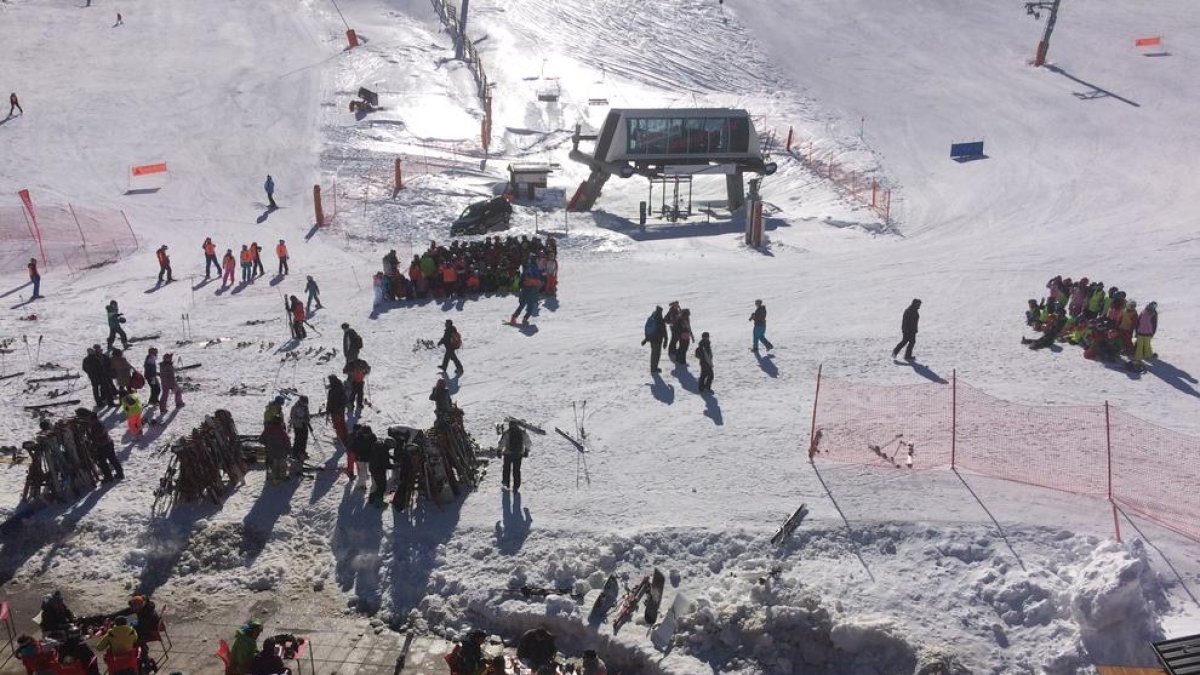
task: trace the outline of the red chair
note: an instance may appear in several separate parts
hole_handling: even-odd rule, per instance
[[[316,673],[314,656],[309,644],[310,640],[307,638],[299,638],[297,648],[293,657],[296,665],[296,675],[301,675],[303,671],[302,666],[302,655],[308,650],[310,665],[310,671],[315,675]]]
[[[59,667],[57,652],[51,651],[43,651],[34,656],[19,659],[26,670],[27,675],[37,675],[43,673],[56,673]]]
[[[4,601],[0,603],[0,623],[3,623],[7,633],[7,642],[9,650],[11,653],[16,636],[15,626],[11,614],[9,601]]]
[[[108,675],[117,675],[121,673],[131,673],[134,675],[140,673],[140,663],[141,657],[140,648],[135,647],[132,651],[118,655],[109,651],[105,653],[104,659]]]
[[[230,672],[230,648],[225,639],[219,639],[217,649],[215,655],[220,659],[221,659],[225,667],[225,673],[228,675]]]
[[[94,657],[92,662],[86,665],[78,661],[73,661],[70,663],[64,664],[60,663],[56,671],[56,675],[86,675],[87,672],[90,665],[96,661]]]

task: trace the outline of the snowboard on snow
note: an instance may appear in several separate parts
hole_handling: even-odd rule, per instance
[[[778,545],[789,538],[802,521],[808,512],[806,504],[802,503],[784,523],[772,538],[770,543]]]
[[[652,575],[650,586],[647,596],[644,617],[647,624],[653,626],[657,620],[662,598],[665,582],[665,578],[659,569],[655,568]]]
[[[615,574],[610,574],[607,579],[599,595],[594,602],[589,617],[589,623],[595,625],[601,624],[616,602],[619,591],[619,586]]]

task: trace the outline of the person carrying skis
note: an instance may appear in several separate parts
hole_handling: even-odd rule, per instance
[[[519,294],[519,304],[510,318],[509,323],[515,325],[517,316],[523,308],[526,311],[521,324],[527,325],[531,316],[537,312],[541,283],[536,271],[536,265],[531,261],[529,266],[533,271],[525,275],[521,283],[521,288]]]
[[[1152,300],[1141,313],[1138,318],[1136,330],[1136,339],[1133,360],[1134,365],[1141,368],[1143,360],[1157,357],[1152,348],[1152,339],[1157,330],[1157,303]]]
[[[289,273],[288,261],[289,259],[288,250],[284,239],[280,239],[276,247],[276,253],[278,260],[278,268],[277,275],[284,276]]]
[[[223,257],[222,262],[223,273],[221,276],[222,286],[233,285],[234,281],[236,266],[236,260],[231,249],[227,249]]]
[[[350,383],[350,393],[348,403],[349,407],[357,414],[361,413],[364,402],[364,395],[365,381],[371,370],[366,361],[360,358],[356,358],[344,367],[343,373],[347,375],[347,379]]]
[[[250,248],[252,259],[252,270],[251,277],[254,278],[265,274],[265,269],[263,265],[261,257],[262,247],[255,242],[251,242]]]
[[[40,294],[40,283],[41,277],[38,270],[36,258],[30,258],[27,268],[29,276],[33,289],[31,300],[37,299],[42,297]]]
[[[442,338],[437,342],[437,346],[445,346],[445,352],[442,364],[440,370],[446,371],[448,364],[452,361],[456,367],[456,374],[464,373],[464,369],[456,354],[457,350],[461,348],[462,342],[461,336],[451,320],[447,319],[445,322],[445,328]]]
[[[348,322],[341,325],[343,332],[343,351],[347,364],[357,359],[363,345],[362,339],[356,331],[349,326]]]
[[[248,283],[252,278],[252,270],[254,259],[253,253],[247,245],[243,245],[240,253],[241,281],[243,284]]]
[[[131,365],[125,357],[122,350],[114,349],[110,360],[112,371],[118,394],[122,396],[132,391],[131,386],[133,374],[133,369]]]
[[[765,334],[766,328],[766,308],[761,299],[756,299],[755,302],[756,307],[749,319],[753,324],[753,332],[752,351],[758,351],[760,342],[765,345],[768,351],[773,350],[773,344],[767,339]]]
[[[667,345],[667,330],[662,307],[657,305],[655,310],[648,318],[645,324],[644,331],[645,336],[641,344],[650,344],[651,351],[650,358],[650,373],[660,373],[659,363],[662,348]]]
[[[305,288],[307,296],[306,308],[307,312],[311,314],[312,310],[312,306],[315,301],[317,309],[324,309],[319,297],[319,287],[311,275],[307,277]]]
[[[713,359],[710,341],[708,332],[703,332],[702,337],[695,351],[695,355],[699,362],[701,370],[698,383],[699,392],[712,392],[713,370]]]
[[[14,117],[14,110],[20,112],[23,116],[23,110],[19,102],[18,96],[12,91],[9,98],[10,104],[10,108],[9,117]]]
[[[673,362],[677,360],[676,355],[679,339],[679,333],[678,322],[682,311],[678,301],[671,301],[664,319],[669,330],[670,334],[670,341],[668,347],[668,353],[669,359]]]
[[[138,440],[142,439],[142,404],[135,393],[131,392],[121,397],[121,403],[120,407],[126,418],[127,430],[131,437]]]
[[[172,353],[167,353],[163,355],[159,370],[162,387],[161,397],[158,403],[160,414],[165,414],[168,400],[174,395],[176,409],[184,407],[181,389],[176,378],[176,370]]]
[[[915,360],[912,352],[918,331],[920,299],[913,299],[909,307],[904,311],[902,319],[902,339],[894,348],[892,352],[893,360],[897,357],[901,349],[905,349],[905,360],[910,361]]]
[[[143,364],[143,372],[144,378],[150,389],[150,397],[146,403],[152,406],[158,404],[161,390],[159,379],[158,356],[158,351],[156,347],[150,347]]]
[[[307,334],[304,325],[306,317],[306,313],[304,305],[296,296],[292,295],[285,302],[285,309],[289,314],[291,318],[291,337],[296,340],[301,340],[305,338]]]
[[[331,424],[334,428],[337,440],[341,443],[343,448],[347,448],[348,434],[345,417],[346,401],[346,395],[344,385],[336,374],[331,374],[328,379],[326,410]],[[347,468],[347,474],[353,478],[353,467],[351,459]]]
[[[79,407],[75,412],[76,417],[82,421],[87,435],[91,441],[93,449],[93,456],[103,477],[102,482],[107,483],[115,480],[124,480],[123,468],[115,454],[115,447],[109,435],[107,428],[99,419],[94,411]]]
[[[292,457],[294,461],[301,462],[308,458],[307,448],[308,438],[311,431],[311,417],[309,409],[309,400],[307,396],[300,395],[289,411],[289,420],[293,436]]]
[[[279,208],[273,198],[273,196],[275,189],[275,184],[271,175],[267,175],[264,185],[264,190],[266,194],[268,202],[268,207],[273,210]]]
[[[216,247],[211,238],[207,236],[202,245],[202,249],[205,255],[205,279],[210,279],[209,267],[214,268],[218,276],[221,276],[222,268],[216,256]]]
[[[108,349],[111,351],[115,340],[119,335],[124,349],[128,349],[129,345],[129,341],[125,332],[121,326],[125,321],[125,319],[119,310],[118,304],[116,300],[112,300],[106,307],[107,321],[109,329],[109,334],[107,340]]]
[[[521,484],[521,464],[523,459],[528,456],[531,446],[530,438],[527,431],[515,420],[509,420],[508,428],[502,433],[497,450],[497,458],[503,457],[502,483],[503,489],[509,489],[511,476],[512,491],[518,492]]]
[[[164,282],[163,276],[166,275],[166,283],[170,283],[173,281],[172,272],[170,261],[167,251],[168,247],[165,243],[157,250],[156,255],[160,268],[157,280],[158,285]]]
[[[266,452],[269,480],[273,483],[280,483],[288,479],[287,459],[289,454],[291,443],[287,433],[283,411],[284,397],[280,395],[275,397],[265,408],[263,420],[263,429],[260,438],[266,448]]]
[[[676,324],[678,328],[678,343],[675,354],[677,363],[682,366],[687,367],[687,360],[688,348],[693,338],[691,331],[690,320],[690,309],[681,309]]]

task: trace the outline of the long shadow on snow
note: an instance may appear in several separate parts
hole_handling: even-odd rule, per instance
[[[440,508],[427,509],[428,504],[420,504],[410,512],[393,511],[393,526],[389,575],[392,622],[396,624],[404,621],[408,613],[426,597],[428,581],[438,563],[438,548],[450,539],[460,518],[461,503],[457,501]],[[335,556],[339,548],[335,539]]]
[[[1200,398],[1200,394],[1193,385],[1198,383],[1197,379],[1185,371],[1159,359],[1154,359],[1147,364],[1147,371],[1183,393]]]
[[[41,508],[32,503],[22,502],[11,516],[0,527],[3,542],[0,546],[0,584],[4,584],[11,580],[17,571],[46,544],[48,530],[56,529],[62,534],[54,542],[43,560],[42,573],[46,570],[58,550],[68,543],[74,532],[76,526],[114,484],[103,484],[88,493],[78,502]],[[32,528],[27,534],[21,535],[21,527]],[[33,527],[38,531],[34,535]]]
[[[649,384],[650,390],[654,398],[670,406],[674,401],[674,388],[663,379],[659,373],[652,373],[653,382]]]
[[[496,545],[498,552],[504,555],[511,555],[519,552],[530,533],[533,520],[529,509],[522,506],[522,498],[520,492],[512,492],[508,490],[502,490],[501,496],[502,520],[497,522],[495,527]]]
[[[927,366],[916,361],[905,361],[894,359],[894,364],[911,366],[915,373],[935,383],[944,384],[949,382],[943,378]]]
[[[188,549],[192,536],[198,529],[196,523],[207,518],[221,509],[220,505],[205,503],[201,505],[178,505],[165,517],[153,519],[136,546],[144,551],[145,562],[135,591],[149,596],[169,580],[183,552]]]
[[[755,350],[755,356],[759,366],[770,378],[777,378],[779,373],[778,369],[774,362],[774,354],[768,354],[764,355]]]
[[[646,241],[675,238],[737,234],[744,232],[745,225],[742,217],[732,217],[728,220],[713,222],[694,222],[678,221],[674,223],[666,222],[657,227],[648,227],[644,228],[635,222],[623,217],[603,211],[594,211],[595,224],[599,227],[623,234],[636,241]],[[764,229],[770,231],[782,226],[788,226],[787,222],[780,219],[764,218]]]
[[[1090,100],[1107,97],[1117,100],[1134,107],[1140,107],[1139,103],[1123,97],[1077,77],[1057,66],[1052,64],[1048,64],[1044,67],[1049,71],[1060,75],[1074,82],[1090,88],[1090,91],[1082,92],[1073,92],[1073,95],[1082,100]]]
[[[706,408],[704,415],[712,420],[716,426],[720,426],[724,425],[722,412],[718,400],[712,392],[701,392],[706,404]]]
[[[302,481],[296,477],[290,477],[284,483],[272,485],[269,480],[264,480],[263,489],[251,508],[243,519],[243,537],[241,548],[247,567],[251,566],[264,549],[273,531],[275,525],[283,514],[290,511],[292,498]]]
[[[336,581],[343,592],[354,591],[357,611],[372,615],[379,609],[382,593],[379,570],[382,564],[380,545],[383,535],[383,510],[366,504],[366,495],[352,487],[352,483],[348,483],[344,489],[342,502],[339,508],[335,532],[331,540],[331,546],[336,563],[335,568]]]

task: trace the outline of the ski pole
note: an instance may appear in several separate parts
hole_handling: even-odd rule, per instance
[[[33,361],[31,353],[29,348],[28,339],[26,335],[22,335],[22,340],[24,344],[27,354],[27,358],[30,364],[31,370],[33,366]]]
[[[35,361],[40,361],[40,351],[42,344],[43,340],[43,336],[39,334],[36,352],[37,356],[36,355]]]

